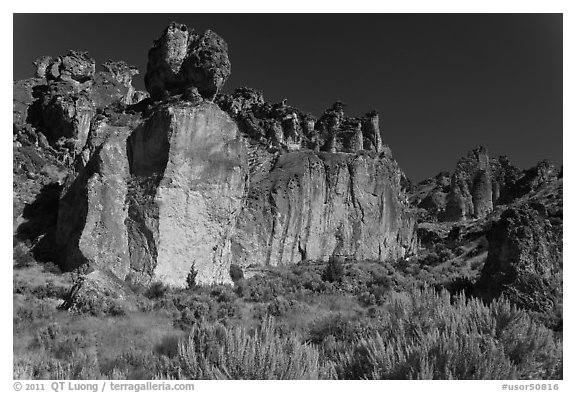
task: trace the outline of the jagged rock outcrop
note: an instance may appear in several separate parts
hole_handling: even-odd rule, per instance
[[[493,194],[492,198],[494,206],[507,204],[511,202],[516,198],[521,196],[514,189],[518,180],[521,176],[521,170],[511,164],[507,156],[501,156],[496,159],[492,157],[491,162],[492,190]]]
[[[117,102],[127,105],[135,104],[143,99],[142,92],[137,92],[132,85],[132,80],[134,76],[139,74],[138,68],[128,65],[122,61],[113,61],[109,60],[102,65],[102,71],[98,72],[94,75],[93,83],[90,93],[90,97],[94,102],[96,107],[103,108]]]
[[[535,166],[524,171],[517,179],[511,192],[513,197],[517,198],[535,191],[540,187],[545,184],[555,181],[560,178],[560,173],[550,160],[543,160]]]
[[[50,144],[63,146],[73,152],[79,151],[84,145],[87,139],[91,121],[96,113],[96,107],[90,98],[88,90],[77,90],[77,86],[64,80],[52,82],[46,85],[38,86],[35,93],[39,97],[35,104],[33,116],[35,127],[45,134]]]
[[[24,117],[32,128],[27,133],[33,135],[38,132],[45,136],[47,143],[58,149],[67,151],[72,159],[85,146],[92,121],[97,113],[112,105],[133,105],[143,96],[132,87],[132,77],[138,73],[137,69],[122,62],[107,61],[103,66],[103,71],[95,72],[95,61],[85,52],[70,51],[67,55],[54,58],[43,56],[35,61],[39,78],[28,80],[29,88],[24,90],[22,84],[14,84],[15,91],[29,92],[32,98],[32,103],[21,93],[17,96],[27,99],[18,108],[19,117]]]
[[[424,180],[411,188],[410,193],[409,200],[412,205],[427,211],[429,220],[435,220],[439,214],[443,213],[446,206],[446,201],[447,195],[450,190],[451,176],[449,172],[441,172],[434,177]]]
[[[495,206],[509,203],[519,196],[514,190],[516,182],[520,176],[520,170],[511,165],[507,157],[502,156],[497,159],[490,158],[484,147],[480,147],[469,152],[467,156],[459,160],[451,179],[450,189],[446,196],[446,202],[444,211],[439,213],[438,217],[444,221],[456,221],[468,218],[479,218],[484,217],[494,210]]]
[[[233,117],[239,125],[242,132],[251,138],[256,140],[263,146],[273,147],[286,151],[296,151],[302,149],[309,149],[315,151],[356,153],[362,151],[385,152],[391,154],[387,146],[383,145],[380,133],[378,112],[374,111],[368,113],[362,118],[347,117],[344,113],[345,104],[336,101],[318,120],[312,115],[287,104],[286,99],[279,103],[271,104],[266,102],[261,92],[248,88],[239,88],[229,95],[220,95],[215,99],[219,106]]]
[[[468,156],[459,160],[456,169],[452,175],[447,172],[442,172],[435,177],[424,180],[415,186],[410,193],[410,201],[413,206],[423,210],[419,213],[426,220],[456,221],[465,219],[486,217],[498,206],[503,206],[511,203],[535,191],[541,186],[557,179],[559,174],[551,162],[546,160],[540,163],[535,167],[522,171],[510,163],[508,157],[490,158],[484,148],[480,147],[468,153]]]
[[[209,30],[200,36],[192,29],[183,24],[172,22],[150,50],[148,56],[148,64],[145,79],[146,88],[154,101],[164,100],[172,95],[184,94],[191,89],[197,89],[201,96],[212,100],[219,91],[229,76],[231,67],[228,57],[227,43],[215,33]]]
[[[561,215],[554,220],[544,209],[532,203],[512,207],[502,214],[500,221],[493,225],[488,237],[489,241],[488,257],[475,288],[476,294],[488,300],[503,295],[519,306],[537,313],[549,325],[553,326],[561,322],[563,285],[562,275],[563,271],[563,235]]]
[[[35,87],[44,83],[44,80],[40,78],[32,78],[13,82],[13,131],[15,140],[19,139],[24,143],[24,134],[32,134],[32,126],[29,122],[28,111],[35,99],[33,92]]]
[[[52,58],[48,56],[42,56],[33,63],[37,68],[36,73],[37,77],[44,77],[48,80],[66,80],[74,83],[82,83],[92,79],[95,73],[95,61],[91,58],[87,52],[81,52],[70,50],[67,55],[60,56],[56,58]]]
[[[407,256],[415,251],[416,240],[413,216],[407,212],[401,198],[400,181],[400,172],[395,162],[389,156],[301,151],[280,155],[269,170],[263,171],[252,177],[245,205],[239,219],[232,247],[235,263],[243,266],[256,265],[285,265],[307,260],[326,260],[335,255],[360,260],[385,260]]]
[[[449,221],[458,220],[469,217],[483,217],[493,210],[491,170],[490,159],[485,148],[481,147],[470,152],[467,157],[461,159],[458,163],[455,171],[452,176],[450,191],[447,196],[446,209],[442,219]]]

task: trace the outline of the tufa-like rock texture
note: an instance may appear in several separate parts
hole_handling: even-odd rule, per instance
[[[197,89],[201,96],[212,100],[219,91],[229,76],[231,71],[227,45],[224,40],[215,33],[209,30],[201,36],[185,25],[172,22],[166,29],[161,37],[157,39],[148,54],[148,63],[145,78],[145,84],[152,100],[157,101],[165,100],[172,95],[184,94],[191,89]]]

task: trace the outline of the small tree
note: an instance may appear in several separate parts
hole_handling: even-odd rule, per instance
[[[186,280],[188,290],[189,289],[194,289],[196,286],[196,278],[198,273],[196,269],[195,268],[195,262],[191,267],[191,268]]]

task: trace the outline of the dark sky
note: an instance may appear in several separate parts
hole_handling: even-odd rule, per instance
[[[88,51],[99,65],[108,59],[121,60],[138,67],[142,73],[135,80],[136,87],[142,89],[148,49],[170,21],[177,21],[201,31],[212,28],[227,41],[232,65],[232,75],[225,86],[225,93],[241,86],[249,86],[263,91],[267,101],[275,102],[287,97],[289,104],[318,116],[337,99],[347,103],[347,114],[357,117],[375,108],[379,111],[383,141],[390,146],[396,159],[411,179],[418,181],[444,170],[452,171],[459,157],[478,145],[485,145],[492,156],[507,154],[515,165],[525,169],[547,157],[558,165],[562,163],[562,15],[558,14],[172,14],[128,14],[118,15],[96,14],[14,14],[14,80],[33,76],[32,61],[41,55],[61,55],[71,49]]]

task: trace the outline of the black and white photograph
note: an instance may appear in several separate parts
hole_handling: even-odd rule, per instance
[[[485,391],[534,389],[515,386],[538,380],[538,390],[559,390],[565,374],[563,278],[563,13],[285,13],[139,13],[13,13],[13,105],[12,377],[15,390],[90,391],[81,381],[117,381],[143,381],[178,384],[183,391],[203,390],[197,380],[506,380]],[[68,381],[59,390],[49,381]]]

